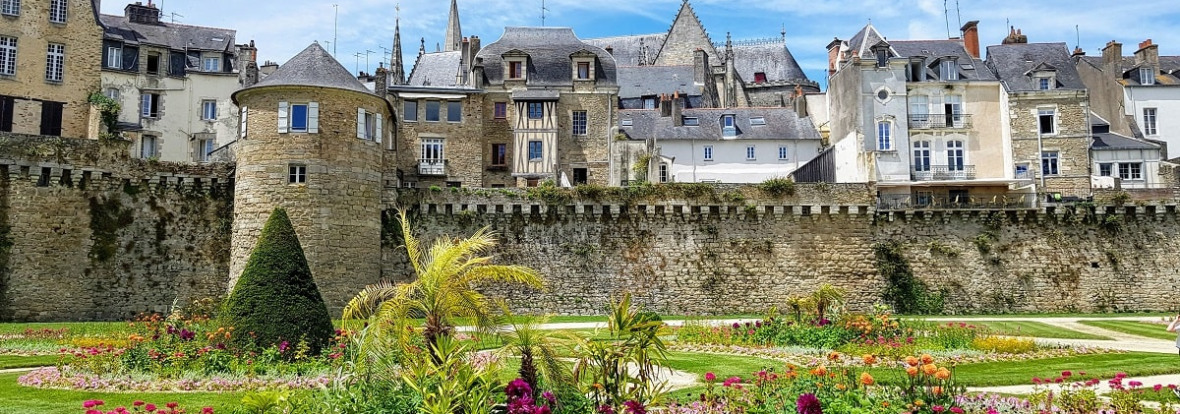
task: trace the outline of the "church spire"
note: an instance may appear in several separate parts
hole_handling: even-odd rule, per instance
[[[445,47],[444,51],[460,51],[462,36],[457,4],[457,0],[452,0],[451,2],[449,19],[445,39]]]
[[[391,85],[401,85],[405,84],[405,79],[402,47],[400,33],[400,5],[397,7],[398,15],[395,19],[395,31],[390,68]]]

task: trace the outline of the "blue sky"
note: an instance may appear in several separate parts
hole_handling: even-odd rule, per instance
[[[428,52],[443,40],[450,0],[252,0],[247,7],[241,0],[156,0],[168,21],[174,12],[178,23],[237,29],[239,44],[255,39],[261,60],[285,61],[315,40],[336,51],[337,58],[346,68],[372,71],[381,60],[389,61],[384,49],[391,49],[396,6],[400,5],[402,38],[408,74],[418,50],[420,38],[425,38]],[[736,40],[779,36],[785,25],[788,46],[810,78],[823,84],[826,55],[824,48],[835,36],[846,40],[870,20],[889,39],[921,39],[946,38],[947,30],[943,0],[695,0],[691,3],[715,42],[723,42],[728,31]],[[959,0],[957,13],[955,0],[948,0],[951,30],[956,37],[960,21],[980,20],[981,45],[998,44],[1007,33],[1006,22],[1021,29],[1031,42],[1067,42],[1071,48],[1078,43],[1074,25],[1080,29],[1082,49],[1095,56],[1109,40],[1119,40],[1128,56],[1147,37],[1160,45],[1161,55],[1180,55],[1180,8],[1174,1],[1046,0]],[[547,26],[570,26],[582,38],[665,32],[669,28],[683,0],[546,0]],[[498,39],[505,26],[541,26],[541,0],[458,0],[464,35],[479,35],[486,45]],[[120,14],[127,3],[105,0],[101,9],[107,14]],[[334,19],[338,11],[338,44],[332,45]],[[371,51],[366,68],[365,51]]]

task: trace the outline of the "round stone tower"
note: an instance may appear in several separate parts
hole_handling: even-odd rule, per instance
[[[391,107],[385,99],[371,92],[317,43],[313,43],[270,75],[256,84],[235,92],[232,98],[241,110],[242,129],[234,150],[237,165],[236,174],[229,290],[236,283],[259,237],[261,228],[274,208],[282,207],[287,210],[303,248],[313,275],[330,311],[338,315],[348,300],[367,284],[379,281],[381,270],[381,224],[382,170],[384,150],[391,141],[382,136],[392,131]]]

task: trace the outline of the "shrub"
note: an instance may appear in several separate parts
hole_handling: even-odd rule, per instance
[[[1036,349],[1035,342],[1030,339],[1012,338],[996,336],[986,336],[975,338],[971,343],[971,347],[978,350],[1000,353],[1018,354],[1031,352]]]
[[[770,178],[758,185],[759,190],[772,197],[783,197],[795,195],[795,183],[791,178]]]
[[[315,355],[333,338],[333,326],[330,316],[310,271],[305,255],[285,210],[277,207],[271,215],[262,229],[259,240],[225,306],[225,318],[228,324],[236,328],[235,342],[260,347],[270,347],[286,341],[292,344],[303,340]]]

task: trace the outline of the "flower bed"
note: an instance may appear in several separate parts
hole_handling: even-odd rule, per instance
[[[755,357],[776,360],[797,365],[810,367],[822,364],[852,367],[865,366],[865,355],[871,355],[877,362],[871,365],[884,366],[898,366],[904,364],[904,358],[868,354],[854,355],[837,352],[827,352],[815,349],[804,352],[798,349],[783,349],[772,347],[729,345],[690,344],[673,344],[670,349],[678,351]],[[970,350],[935,352],[927,352],[955,365],[978,363],[1035,360],[1039,359],[1124,352],[1105,348],[1085,347],[1056,347],[1052,348],[1042,347],[1030,352],[1020,353],[992,353]]]
[[[170,379],[163,379],[140,375],[102,376],[89,373],[75,372],[68,368],[63,371],[55,367],[44,367],[18,377],[18,384],[30,387],[111,392],[120,391],[164,392],[178,392],[199,391],[204,392],[317,389],[325,387],[333,380],[329,375],[285,378],[275,377],[221,377]]]

